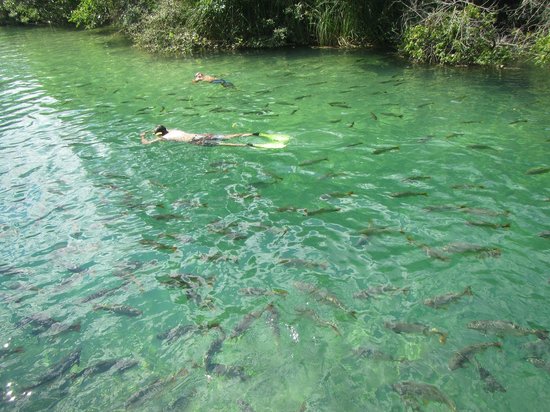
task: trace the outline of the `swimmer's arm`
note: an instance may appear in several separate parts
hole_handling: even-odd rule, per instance
[[[146,132],[142,132],[140,135],[142,145],[143,144],[150,144],[155,143],[162,140],[164,139],[162,137],[158,137],[154,139],[149,141],[145,139]]]

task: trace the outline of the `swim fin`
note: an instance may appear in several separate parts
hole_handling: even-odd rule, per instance
[[[286,147],[286,144],[282,142],[272,142],[268,143],[258,143],[250,144],[250,146],[257,148],[274,149],[278,149]]]
[[[290,136],[283,134],[273,134],[263,133],[261,132],[257,135],[261,137],[267,138],[275,142],[281,142],[286,143],[290,140]]]

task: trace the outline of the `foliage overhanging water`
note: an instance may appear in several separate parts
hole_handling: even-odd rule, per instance
[[[1,29],[0,34],[1,257],[0,262],[1,410],[116,410],[246,410],[247,405],[257,411],[401,410],[404,404],[392,385],[403,380],[434,384],[462,410],[545,410],[550,400],[548,370],[535,367],[533,358],[550,363],[550,343],[535,336],[498,336],[466,327],[470,321],[503,319],[530,329],[548,329],[550,173],[540,173],[550,166],[550,82],[547,72],[410,67],[389,57],[361,51],[295,50],[216,56],[182,60],[160,59],[139,53],[115,36],[45,29]],[[160,124],[194,132],[232,133],[254,131],[286,133],[293,137],[286,149],[271,150],[167,144],[141,146],[138,132]],[[480,352],[463,368],[449,369],[452,354],[468,345],[498,341],[503,345]],[[428,307],[423,301],[445,293],[462,291],[469,285],[473,292],[441,308]],[[196,70],[220,76],[237,85],[233,88],[190,83]],[[398,322],[427,324],[428,334],[394,333],[389,326]],[[488,369],[507,392],[487,392],[476,365]],[[138,361],[134,367],[108,366],[76,376],[81,371],[106,359]],[[194,326],[171,339],[158,335],[179,325]],[[361,297],[358,293],[381,284],[397,288]],[[66,368],[51,369],[80,349],[80,363],[67,361]],[[450,407],[432,401],[425,410],[445,410]],[[443,345],[430,327],[447,334]],[[49,373],[49,381],[25,393]],[[105,310],[114,305],[124,305],[121,313]]]

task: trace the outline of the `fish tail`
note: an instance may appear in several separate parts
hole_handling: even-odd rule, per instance
[[[429,331],[433,333],[439,335],[439,341],[441,344],[445,344],[447,339],[447,334],[440,331],[434,328]]]
[[[471,286],[467,286],[464,291],[463,294],[463,295],[467,295],[472,296],[473,294],[473,290],[472,292]]]
[[[549,333],[549,331],[539,329],[541,330],[535,330],[534,332],[537,337],[542,340],[544,340],[548,339]]]
[[[77,332],[80,332],[81,328],[81,324],[79,323],[78,323],[71,325],[69,328],[69,330]]]

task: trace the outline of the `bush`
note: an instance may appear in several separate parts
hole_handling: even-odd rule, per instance
[[[482,65],[491,64],[500,64],[511,58],[514,49],[499,42],[499,35],[495,26],[496,12],[470,3],[461,3],[439,6],[431,11],[417,24],[411,25],[405,29],[400,49],[407,56],[413,60],[418,62],[459,65],[476,64]]]
[[[534,62],[538,65],[543,66],[550,65],[550,33],[545,35],[541,33],[537,36],[533,46],[531,50],[533,57]]]

